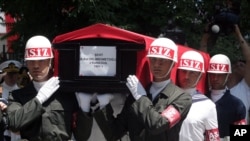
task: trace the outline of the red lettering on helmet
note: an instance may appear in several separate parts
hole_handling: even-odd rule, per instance
[[[199,61],[187,59],[181,59],[180,62],[180,67],[184,67],[196,69],[201,71],[202,69],[202,67],[203,63]]]
[[[51,48],[29,48],[25,50],[25,58],[40,57],[51,57],[52,55],[52,53]]]
[[[208,70],[213,71],[218,71],[225,72],[229,72],[229,65],[227,64],[219,64],[211,63],[209,67],[210,69]]]
[[[174,50],[166,47],[156,46],[152,46],[149,50],[149,55],[159,55],[164,56],[168,58],[173,58],[174,54]]]

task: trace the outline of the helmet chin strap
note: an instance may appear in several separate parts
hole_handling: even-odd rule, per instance
[[[229,75],[229,73],[228,73],[224,82],[223,85],[224,87],[226,85]],[[211,85],[209,89],[211,90],[211,88],[212,90]],[[210,79],[208,82],[210,83]],[[210,84],[209,83],[209,85],[210,85]]]
[[[202,74],[201,72],[196,81],[191,88],[192,88],[196,87],[199,81]]]
[[[173,67],[174,63],[174,61],[172,61],[172,63],[169,69],[166,74],[161,77],[156,77],[159,79],[167,77],[170,71]]]
[[[52,63],[52,59],[50,59],[49,63],[49,67],[47,71],[47,75],[49,75],[52,64],[50,63]]]
[[[229,75],[228,73],[226,77],[226,78],[223,84],[225,86],[227,82]]]

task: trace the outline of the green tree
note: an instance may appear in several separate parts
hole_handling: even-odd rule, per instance
[[[95,23],[105,23],[139,33],[151,36],[156,37],[162,32],[163,27],[165,27],[169,19],[174,19],[176,23],[185,33],[188,45],[193,48],[198,48],[202,33],[208,18],[210,16],[214,13],[214,4],[216,0],[207,1],[203,0],[153,0],[92,0],[27,0],[23,1],[19,0],[0,0],[1,11],[9,14],[17,20],[13,25],[12,32],[3,37],[5,38],[11,35],[18,35],[18,39],[13,44],[13,48],[16,52],[23,53],[26,40],[35,34],[41,34],[50,38],[51,40],[57,35],[88,26]],[[240,26],[244,35],[249,31],[250,21],[248,16],[249,10],[249,2],[246,0],[242,0],[241,3],[242,7],[241,12],[241,19]],[[218,50],[221,50],[216,46],[226,49],[222,51],[232,52],[235,49],[234,44],[230,43],[233,39],[223,38],[217,41],[216,45],[211,52]],[[222,47],[227,43],[227,47]]]

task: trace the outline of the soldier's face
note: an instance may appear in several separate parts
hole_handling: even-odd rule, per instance
[[[228,74],[222,74],[210,73],[208,74],[209,78],[210,85],[213,90],[220,90],[225,89],[225,85],[227,81]]]
[[[198,82],[200,78],[201,72],[193,71],[186,70],[180,69],[178,69],[177,76],[178,83],[181,88],[185,89],[192,88],[196,87],[197,83]]]
[[[49,76],[49,72],[51,65],[51,59],[46,59],[44,60],[27,60],[27,67],[29,70],[29,72],[32,77],[34,81],[41,82],[48,80]]]
[[[4,76],[4,80],[6,83],[7,84],[10,86],[12,86],[16,84],[18,80],[18,72],[7,72],[6,76]]]
[[[170,69],[172,69],[171,67],[173,63],[173,61],[168,59],[164,59],[160,58],[150,57],[149,60],[149,64],[152,75],[153,73],[154,81],[158,82],[156,81],[161,81],[165,80],[169,78],[169,75],[171,71]]]

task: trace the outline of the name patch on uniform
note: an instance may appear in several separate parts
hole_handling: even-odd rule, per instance
[[[181,59],[180,62],[180,67],[184,67],[196,69],[200,71],[202,71],[202,69],[203,63],[199,61],[188,59]]]
[[[211,63],[209,67],[209,70],[212,71],[216,71],[229,72],[229,65],[227,64],[223,64]]]
[[[153,46],[149,48],[148,56],[149,55],[157,55],[164,56],[168,58],[173,58],[174,56],[174,50],[166,47],[158,46]]]
[[[161,115],[166,118],[169,122],[169,124],[170,128],[174,126],[174,125],[180,121],[181,117],[180,113],[179,112],[174,106],[171,105],[169,106],[163,111]]]
[[[29,58],[33,57],[31,58],[40,57],[52,57],[52,52],[51,48],[29,48],[25,50],[25,56],[26,54],[25,58]]]

